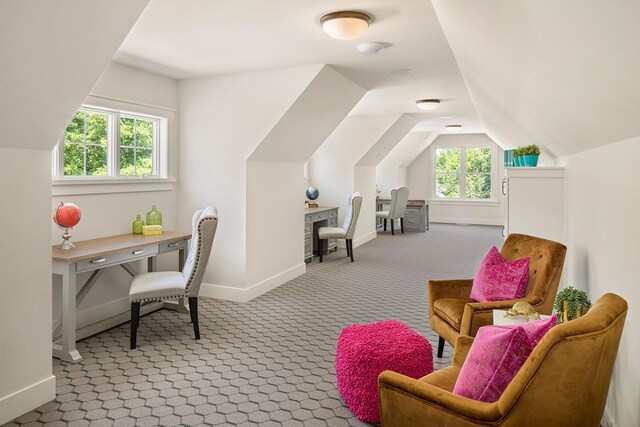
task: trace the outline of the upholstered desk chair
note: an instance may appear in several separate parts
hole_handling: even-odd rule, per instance
[[[456,342],[452,366],[438,370],[420,379],[413,379],[391,371],[384,371],[378,378],[382,427],[408,426],[421,427],[495,426],[512,427],[565,427],[570,426],[599,427],[604,410],[613,369],[627,311],[627,302],[616,295],[610,293],[603,295],[583,317],[553,327],[535,348],[499,399],[491,404],[452,394],[454,386],[474,338],[461,335]]]
[[[409,189],[406,187],[401,187],[391,191],[391,199],[389,211],[380,211],[376,212],[376,219],[383,219],[383,230],[386,231],[387,227],[387,220],[390,220],[391,232],[394,236],[394,226],[395,220],[400,219],[401,231],[404,234],[404,216],[409,196]]]
[[[346,243],[347,256],[350,256],[352,262],[354,261],[352,240],[355,233],[356,226],[360,211],[363,199],[361,193],[355,192],[350,196],[345,220],[342,227],[320,227],[318,230],[318,246],[319,262],[323,262],[323,255],[326,245],[327,239],[333,238],[338,239],[345,239]]]
[[[530,303],[536,311],[542,314],[551,314],[565,258],[566,247],[559,243],[531,236],[519,234],[510,234],[506,240],[500,252],[504,258],[510,261],[526,257],[530,258],[528,284],[524,299],[489,302],[477,302],[469,298],[474,279],[428,281],[429,317],[431,328],[440,335],[437,356],[442,357],[445,339],[452,346],[460,335],[474,336],[480,327],[493,323],[493,309],[510,309],[518,300]]]
[[[129,296],[131,304],[131,328],[130,345],[132,350],[136,348],[137,329],[139,325],[140,307],[142,302],[160,301],[172,299],[188,298],[190,313],[196,340],[200,339],[197,305],[198,296],[202,280],[210,254],[218,223],[217,209],[213,207],[206,207],[205,209],[199,210],[194,214],[192,221],[192,237],[188,255],[182,272],[167,271],[142,273],[135,276],[131,284]]]

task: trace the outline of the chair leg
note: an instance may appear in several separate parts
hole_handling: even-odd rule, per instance
[[[385,217],[383,220],[383,231],[387,231],[387,220]]]
[[[438,346],[437,353],[437,357],[442,359],[445,342],[444,338],[443,338],[439,336]]]
[[[349,248],[349,252],[351,260],[351,262],[354,262],[353,247],[353,243],[352,239],[348,239],[347,242],[347,244]]]
[[[139,325],[140,309],[140,302],[132,302],[131,305],[131,320],[130,343],[130,348],[135,350],[137,339],[137,330]]]
[[[324,251],[323,244],[323,239],[318,239],[318,244],[317,242],[318,248],[319,262],[322,263],[323,261],[323,255]]]
[[[390,222],[391,230],[392,235],[394,235],[394,224],[395,220],[392,219]]]
[[[346,239],[345,242],[347,254],[347,256],[351,256],[351,251],[349,243],[349,239]]]
[[[400,218],[401,232],[403,235],[404,233],[404,218]]]
[[[191,319],[193,326],[196,340],[200,340],[200,336],[198,318],[197,297],[189,297],[188,299],[189,303],[189,307]]]

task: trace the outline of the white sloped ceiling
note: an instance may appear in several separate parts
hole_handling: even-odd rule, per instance
[[[489,136],[505,148],[532,143],[543,145],[558,157],[640,135],[640,109],[637,98],[640,93],[640,1],[620,0],[482,0],[431,0],[460,68],[473,101]]]

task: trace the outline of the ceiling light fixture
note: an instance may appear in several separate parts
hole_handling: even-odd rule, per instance
[[[446,125],[445,127],[447,131],[453,132],[458,131],[460,130],[462,126],[458,124],[452,124],[450,125]]]
[[[323,29],[328,35],[336,39],[343,40],[350,40],[362,34],[369,26],[372,21],[372,17],[366,13],[355,11],[337,11],[325,15],[319,20]]]
[[[438,107],[440,103],[440,99],[423,99],[416,101],[417,107],[423,110],[433,110]]]
[[[453,119],[453,116],[441,116],[440,119]]]
[[[372,42],[364,42],[366,43],[362,43],[358,44],[357,48],[359,52],[366,55],[370,55],[378,53],[378,52],[384,48],[384,45],[380,43]]]

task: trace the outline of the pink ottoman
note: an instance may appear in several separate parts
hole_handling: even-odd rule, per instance
[[[391,370],[415,378],[423,377],[433,371],[433,361],[432,348],[429,341],[401,322],[390,320],[371,324],[349,326],[343,329],[338,340],[336,355],[336,373],[338,390],[345,403],[358,419],[367,422],[380,422],[380,417],[377,379],[380,373],[386,370]]]

